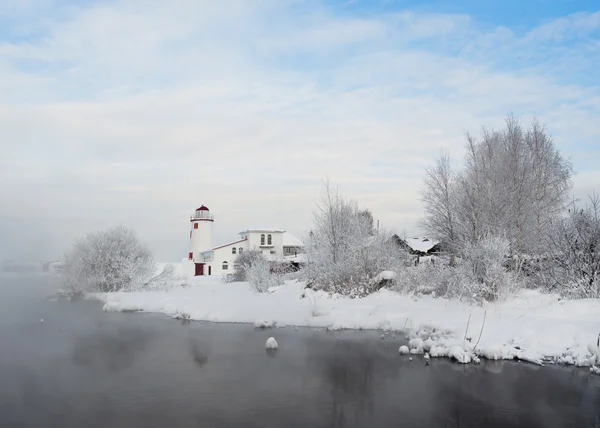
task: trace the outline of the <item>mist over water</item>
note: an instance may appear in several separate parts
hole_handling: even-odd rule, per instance
[[[404,426],[455,427],[589,427],[600,426],[600,378],[583,370],[503,362],[485,362],[480,366],[462,366],[446,360],[432,360],[428,366],[417,356],[411,362],[396,353],[402,338],[381,340],[377,332],[353,331],[330,333],[305,329],[260,330],[248,325],[183,322],[152,315],[102,312],[100,303],[88,301],[73,302],[49,300],[53,285],[46,275],[2,275],[0,309],[0,427],[161,427],[166,426],[327,427]],[[275,354],[266,354],[263,342],[273,334],[281,345]]]

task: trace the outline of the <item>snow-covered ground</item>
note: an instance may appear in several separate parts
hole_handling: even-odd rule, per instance
[[[441,298],[405,296],[385,289],[362,299],[352,299],[304,289],[304,283],[293,281],[262,294],[257,293],[246,283],[224,283],[216,277],[192,278],[185,287],[179,286],[167,291],[98,294],[94,296],[104,301],[104,311],[137,311],[161,313],[167,316],[201,321],[254,323],[258,328],[290,325],[337,329],[380,329],[392,334],[403,330],[410,340],[411,353],[427,352],[433,357],[450,357],[462,362],[478,362],[478,356],[490,359],[508,359],[517,358],[539,364],[548,361],[587,366],[600,363],[600,358],[596,344],[600,329],[600,300],[560,300],[558,296],[544,294],[534,291],[523,291],[508,300],[480,307]]]

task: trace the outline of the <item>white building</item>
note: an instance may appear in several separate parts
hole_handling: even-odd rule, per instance
[[[292,259],[302,252],[303,244],[299,239],[282,229],[266,228],[250,228],[239,233],[239,238],[223,245],[213,246],[212,241],[214,218],[207,207],[202,204],[190,217],[190,249],[187,257],[184,261],[185,272],[191,276],[214,275],[225,275],[233,272],[236,258],[242,251],[256,250],[262,252],[269,261],[282,261],[287,258]]]

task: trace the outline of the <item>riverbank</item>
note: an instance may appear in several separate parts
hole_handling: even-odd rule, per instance
[[[377,329],[383,331],[382,338],[397,334],[406,334],[411,340],[411,353],[427,352],[433,357],[450,357],[462,363],[477,362],[482,357],[488,359],[518,359],[538,364],[553,362],[589,367],[600,362],[596,342],[600,329],[600,301],[592,299],[562,300],[557,296],[526,290],[505,301],[487,304],[481,307],[439,298],[405,296],[385,289],[362,299],[353,299],[305,289],[303,282],[289,281],[284,285],[263,294],[256,293],[247,283],[224,283],[216,277],[193,278],[187,286],[164,291],[98,294],[91,297],[104,301],[104,311],[150,312],[163,314],[170,317],[201,321],[251,323],[258,327],[303,326],[333,330],[350,329]]]

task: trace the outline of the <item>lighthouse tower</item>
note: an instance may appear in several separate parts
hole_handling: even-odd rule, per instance
[[[195,211],[190,217],[191,230],[190,231],[190,248],[188,258],[196,264],[200,264],[204,265],[204,260],[201,253],[212,249],[212,232],[214,219],[209,210],[206,206],[203,205],[198,208]]]

